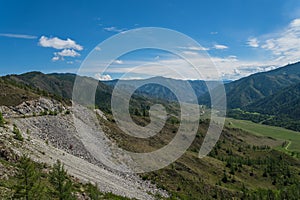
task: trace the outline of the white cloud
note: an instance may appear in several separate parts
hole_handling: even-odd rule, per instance
[[[60,52],[56,52],[55,54],[56,54],[63,57],[76,57],[80,56],[80,54],[74,50],[72,49],[64,49]]]
[[[96,52],[97,51],[101,51],[101,48],[97,46],[97,47],[94,48]]]
[[[117,33],[125,31],[127,29],[123,29],[112,26],[113,27],[105,27],[104,30],[110,32],[119,32]]]
[[[210,32],[211,35],[215,35],[219,33],[217,32]]]
[[[186,55],[197,55],[198,53],[194,51],[183,51],[182,53]]]
[[[52,56],[52,61],[54,62],[59,60],[62,59],[58,56],[54,56],[53,58]]]
[[[19,34],[5,33],[0,33],[0,36],[3,37],[15,38],[28,39],[35,39],[38,37],[36,36],[23,34]]]
[[[287,26],[279,31],[265,35],[248,38],[247,44],[253,47],[263,55],[262,58],[250,59],[240,58],[234,55],[223,57],[219,56],[203,57],[204,56],[197,57],[195,53],[201,54],[200,48],[188,47],[177,47],[185,53],[185,57],[193,59],[193,63],[197,63],[198,71],[194,70],[189,63],[184,60],[177,57],[161,56],[157,59],[148,60],[139,58],[138,60],[124,60],[123,65],[112,65],[104,72],[110,74],[115,73],[119,74],[126,73],[130,74],[125,78],[135,77],[158,76],[162,76],[179,79],[198,79],[213,80],[220,76],[224,79],[228,79],[235,80],[248,75],[259,72],[263,72],[275,69],[286,64],[295,62],[300,60],[300,19],[295,19]],[[95,63],[91,63],[90,68],[85,70],[92,72],[99,71],[99,66],[105,67],[107,63],[100,63],[95,61]],[[228,46],[217,44],[212,48],[221,49],[226,49]],[[213,68],[212,60],[216,68]],[[199,72],[202,73],[199,77]]]
[[[272,53],[273,57],[272,59],[278,64],[281,65],[299,61],[300,59],[300,19],[295,19],[285,28],[274,34],[270,34],[265,36],[261,36],[262,40],[264,40],[260,43],[262,43],[261,48],[266,50]]]
[[[72,49],[79,50],[79,51],[83,50],[83,48],[82,46],[78,44],[74,41],[70,39],[63,40],[57,37],[51,38],[49,38],[45,36],[41,36],[41,38],[39,40],[39,45],[43,47],[49,47],[57,49]]]
[[[105,73],[111,74],[115,73],[119,74],[128,73],[124,78],[129,79],[139,77],[164,76],[169,78],[182,79],[194,79],[215,80],[219,77],[226,79],[235,80],[248,75],[258,72],[267,71],[279,67],[272,61],[256,61],[242,60],[233,54],[227,57],[205,57],[200,55],[200,57],[187,55],[187,57],[193,59],[193,63],[196,63],[196,68],[189,63],[182,59],[177,57],[163,57],[158,60],[135,60],[127,60],[121,65],[111,65],[109,68],[105,69],[108,62],[100,61],[96,61],[89,63],[89,67],[83,69],[82,73],[93,74],[101,69]]]
[[[259,42],[257,38],[254,38],[252,37],[248,39],[247,43],[250,47],[254,47],[255,48],[259,47]]]
[[[107,81],[112,80],[111,76],[107,74],[103,74],[97,73],[96,75],[95,73],[95,78],[101,81]]]
[[[53,56],[52,61],[64,60],[64,57],[76,57],[80,56],[80,54],[74,50],[72,49],[63,49],[63,50],[59,52],[55,52],[54,54],[54,58]]]
[[[209,48],[198,46],[189,46],[185,47],[178,47],[181,49],[192,51],[208,51],[209,49]]]
[[[125,63],[121,60],[115,60],[114,63],[117,64],[122,64]]]
[[[219,50],[228,49],[228,46],[219,44],[216,44],[215,43],[214,48]]]
[[[52,61],[56,62],[54,61],[64,60],[64,57],[77,57],[81,55],[76,51],[80,51],[83,50],[83,47],[74,41],[70,39],[63,40],[57,37],[51,38],[49,38],[45,36],[41,36],[41,37],[39,40],[39,45],[43,47],[48,47],[56,49],[62,49],[62,51],[58,52],[54,52],[54,56],[52,57]]]

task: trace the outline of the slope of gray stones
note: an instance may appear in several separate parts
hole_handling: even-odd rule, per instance
[[[41,98],[36,100],[25,102],[15,107],[9,107],[1,106],[0,110],[3,114],[5,118],[11,122],[11,130],[14,123],[21,131],[25,138],[28,138],[25,143],[26,148],[31,156],[37,161],[52,164],[58,159],[64,163],[70,174],[85,182],[89,182],[98,183],[99,189],[105,192],[110,192],[132,198],[143,199],[154,199],[153,195],[158,194],[162,196],[167,196],[166,192],[159,189],[148,181],[143,181],[138,175],[131,173],[123,173],[109,168],[104,165],[102,161],[108,156],[116,157],[116,162],[122,162],[118,153],[114,148],[115,144],[108,140],[98,125],[97,130],[90,129],[92,123],[96,123],[91,116],[94,115],[93,111],[80,106],[76,107],[81,117],[77,117],[71,113],[65,112],[71,109],[52,99]],[[101,149],[97,158],[90,153],[91,147],[87,148],[86,143],[88,138],[84,138],[85,134],[78,134],[78,126],[75,126],[75,123],[81,123],[80,127],[86,127],[82,130],[92,133],[96,133],[97,143]],[[100,110],[96,110],[97,114],[105,119],[105,117]],[[46,112],[55,112],[55,115],[45,115],[41,113]],[[126,161],[121,166],[126,167]],[[20,153],[25,150],[21,148]],[[124,158],[123,159],[128,160],[131,158]]]

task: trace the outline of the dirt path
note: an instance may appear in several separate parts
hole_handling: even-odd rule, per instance
[[[285,150],[288,150],[288,148],[291,144],[293,142],[289,141],[288,140],[288,144],[285,146]]]

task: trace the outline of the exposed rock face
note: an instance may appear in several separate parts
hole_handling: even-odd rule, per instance
[[[4,117],[9,118],[15,117],[34,116],[44,114],[46,114],[44,112],[50,113],[48,112],[59,113],[65,111],[66,111],[67,108],[63,105],[55,100],[45,98],[41,98],[34,100],[24,102],[17,106],[0,106],[0,110],[2,113]]]
[[[83,107],[77,107],[77,112],[82,115],[78,118],[71,112],[69,115],[66,111],[71,109],[54,100],[43,98],[36,100],[25,102],[15,107],[8,107],[2,106],[0,109],[5,117],[9,120],[11,125],[16,124],[26,139],[24,146],[19,149],[14,149],[20,153],[27,151],[30,156],[37,161],[52,164],[58,159],[64,163],[69,173],[74,176],[85,182],[89,182],[98,183],[100,190],[107,192],[112,192],[116,194],[139,199],[154,199],[153,195],[157,193],[163,196],[167,196],[167,193],[156,188],[156,186],[147,181],[143,181],[137,174],[123,173],[108,168],[101,163],[108,156],[112,156],[116,158],[120,156],[114,149],[115,144],[106,138],[99,125],[97,130],[89,128],[91,124],[96,123],[91,116],[96,113],[104,119],[106,119],[104,114],[99,110],[89,110]],[[98,151],[95,149],[87,148],[86,141],[91,141],[86,139],[84,134],[78,134],[75,123],[79,123],[84,126],[86,131],[96,136],[101,145],[99,155],[96,159],[88,150]],[[51,115],[37,114],[45,111],[50,112],[56,112],[56,115]],[[123,166],[126,167],[126,162]]]

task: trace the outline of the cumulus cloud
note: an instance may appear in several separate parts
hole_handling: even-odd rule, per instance
[[[111,32],[117,32],[117,33],[125,31],[127,29],[116,28],[118,27],[113,26],[112,27],[108,27],[102,28],[106,31]]]
[[[72,49],[63,49],[63,50],[59,52],[55,52],[54,54],[54,58],[53,56],[52,61],[64,60],[64,57],[76,57],[80,56],[80,54],[74,50]]]
[[[80,56],[80,54],[74,50],[72,49],[64,49],[60,52],[57,52],[56,54],[63,57],[76,57]]]
[[[83,48],[82,46],[78,44],[74,41],[68,38],[69,39],[64,40],[57,37],[49,38],[45,36],[41,36],[41,38],[39,40],[39,45],[43,47],[48,47],[58,49],[72,49],[79,50],[79,51],[83,50]]]
[[[108,74],[103,74],[97,73],[96,75],[95,73],[95,78],[101,81],[107,81],[112,80],[111,76]]]
[[[254,37],[250,38],[249,38],[247,42],[248,46],[256,48],[259,47],[259,42],[257,38],[252,38]]]
[[[81,55],[76,51],[80,51],[83,50],[83,47],[72,40],[68,38],[69,39],[64,40],[57,37],[49,38],[45,36],[41,36],[41,37],[39,40],[39,45],[43,47],[45,47],[57,49],[63,49],[59,52],[54,52],[54,56],[52,57],[52,61],[56,62],[54,61],[64,60],[64,57],[77,57]]]
[[[229,47],[225,45],[217,44],[216,45],[215,43],[214,48],[219,50],[228,49]]]
[[[60,60],[61,58],[60,57],[55,55],[56,56],[52,57],[52,61],[54,62]]]
[[[3,37],[15,38],[28,39],[35,39],[38,37],[36,36],[24,34],[19,34],[5,33],[0,33],[0,36]]]

